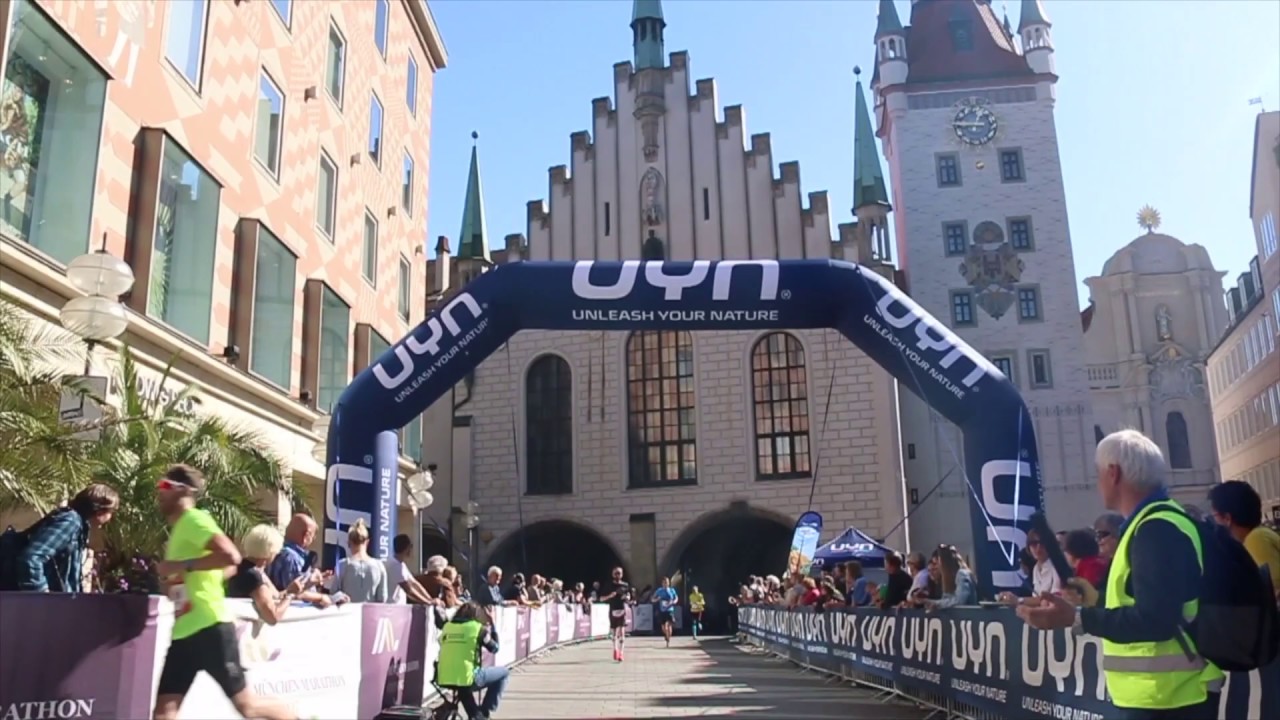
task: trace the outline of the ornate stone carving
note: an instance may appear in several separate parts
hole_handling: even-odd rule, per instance
[[[1152,398],[1157,404],[1180,398],[1205,399],[1205,388],[1200,364],[1176,343],[1168,342],[1150,358],[1151,370],[1148,380]]]
[[[1173,339],[1171,324],[1171,316],[1170,311],[1167,305],[1161,304],[1156,311],[1157,333],[1159,341],[1169,341]]]
[[[1005,241],[1003,230],[996,223],[985,221],[976,226],[973,235],[973,241],[958,269],[961,275],[974,290],[976,303],[993,319],[999,319],[1015,302],[1015,284],[1020,281],[1025,266],[1019,254]]]
[[[656,168],[649,167],[641,178],[640,187],[642,218],[645,225],[650,227],[659,225],[664,222],[664,210],[662,201],[664,177]]]

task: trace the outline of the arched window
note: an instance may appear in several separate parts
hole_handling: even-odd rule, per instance
[[[627,341],[626,366],[628,417],[629,487],[640,487],[697,484],[696,430],[696,412],[694,396],[694,357],[692,337],[687,331],[634,331]]]
[[[557,355],[544,355],[533,362],[527,371],[525,399],[527,494],[534,495],[568,494],[572,492],[573,479],[572,446],[573,433],[572,388],[571,370],[567,362]]]
[[[778,332],[769,334],[760,339],[752,350],[752,384],[758,478],[763,479],[789,479],[809,476],[811,469],[809,414],[804,350],[799,340],[789,333]]]
[[[1181,412],[1175,411],[1169,413],[1166,418],[1166,434],[1168,446],[1168,458],[1170,467],[1174,469],[1188,469],[1192,468],[1188,431],[1186,422]]]

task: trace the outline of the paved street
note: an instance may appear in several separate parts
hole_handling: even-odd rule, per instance
[[[899,703],[884,704],[873,699],[871,693],[845,684],[828,683],[818,674],[802,674],[789,664],[744,650],[720,638],[698,642],[683,637],[674,639],[672,648],[664,648],[661,638],[628,638],[625,663],[613,663],[609,642],[597,641],[553,651],[536,662],[526,663],[515,670],[497,718],[617,719],[710,716],[728,716],[766,720],[848,720],[862,718],[881,720],[920,720],[928,713]]]

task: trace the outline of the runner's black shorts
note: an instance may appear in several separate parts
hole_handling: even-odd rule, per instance
[[[169,695],[186,696],[200,671],[207,672],[221,688],[228,698],[234,697],[247,687],[244,670],[240,662],[238,643],[234,623],[220,623],[201,630],[190,636],[172,641],[166,656],[157,691],[160,696]]]
[[[655,623],[660,627],[669,623],[674,623],[673,612],[665,612],[659,611],[655,613]]]
[[[625,628],[626,622],[626,613],[625,609],[619,610],[610,609],[610,629]]]

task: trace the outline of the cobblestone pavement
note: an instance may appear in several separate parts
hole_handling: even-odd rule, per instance
[[[801,672],[788,663],[739,647],[722,638],[698,641],[685,637],[674,638],[671,648],[664,647],[661,638],[628,638],[625,663],[613,663],[608,641],[595,641],[557,650],[515,669],[495,718],[524,719],[628,719],[707,716],[728,716],[758,720],[873,720],[922,720],[928,712],[897,702],[882,703],[870,692],[845,683],[827,682],[822,675]]]

